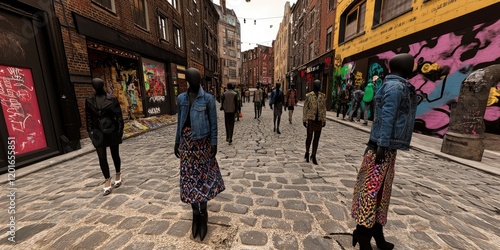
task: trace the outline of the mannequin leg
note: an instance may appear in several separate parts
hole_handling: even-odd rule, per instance
[[[314,155],[315,157],[319,143],[320,136],[321,134],[321,130],[319,131],[314,132],[313,145],[312,151],[312,155]]]
[[[208,220],[207,201],[200,203],[200,227],[199,232],[201,241],[203,241],[208,231]]]
[[[275,115],[273,115],[273,121],[274,127],[273,132],[276,132],[276,124],[277,116]]]
[[[281,134],[279,129],[281,118],[281,117],[279,114],[277,117],[277,128],[276,132],[279,134]]]
[[[121,167],[121,159],[119,153],[119,144],[112,146],[110,146],[111,155],[115,166],[116,173],[120,173]],[[109,168],[108,169],[109,171]]]
[[[106,151],[106,147],[98,147],[100,148],[96,148],[96,151],[98,156],[100,167],[105,179],[109,179],[110,177],[110,172],[108,163],[107,158]]]

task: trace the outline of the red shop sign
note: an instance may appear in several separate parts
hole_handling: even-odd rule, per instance
[[[15,141],[15,149],[16,155],[19,155],[47,147],[47,145],[42,122],[32,75],[30,69],[5,66],[0,65],[0,98],[5,122],[7,126],[9,137],[13,137]]]

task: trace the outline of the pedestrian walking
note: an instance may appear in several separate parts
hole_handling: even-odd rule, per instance
[[[394,245],[386,241],[383,234],[383,227],[386,223],[395,169],[394,168],[397,150],[409,150],[415,119],[417,104],[417,96],[414,87],[407,80],[414,68],[414,59],[412,55],[404,53],[397,55],[390,59],[389,64],[391,73],[384,79],[385,83],[376,93],[374,98],[376,107],[375,116],[368,143],[364,155],[361,167],[358,173],[354,191],[351,214],[357,225],[353,233],[353,247],[359,242],[361,250],[372,250],[370,240],[374,238],[379,249],[386,250],[394,249]]]
[[[291,84],[290,89],[287,90],[285,100],[285,112],[288,108],[289,118],[289,123],[292,124],[292,119],[294,108],[297,105],[298,101],[297,95],[297,91],[294,84]]]
[[[273,110],[273,121],[274,127],[273,132],[276,132],[277,134],[281,134],[279,128],[283,109],[284,99],[284,95],[282,90],[280,90],[281,85],[280,83],[276,83],[275,88],[271,93],[270,100],[269,104],[271,109]]]
[[[364,93],[362,90],[358,89],[359,90],[355,90],[352,94],[350,111],[348,117],[350,122],[354,121],[354,117],[353,116],[355,112],[357,117],[356,121],[360,122],[361,110],[361,103]]]
[[[229,82],[227,91],[224,92],[221,98],[221,107],[220,109],[224,111],[225,124],[226,134],[226,140],[231,146],[233,137],[235,121],[235,113],[237,116],[239,111],[238,107],[239,103],[238,99],[237,94],[234,90],[234,85]]]
[[[113,185],[114,189],[120,187],[122,183],[121,174],[121,161],[119,153],[119,146],[122,142],[124,123],[122,112],[118,99],[104,90],[104,81],[99,78],[94,78],[91,82],[96,93],[86,98],[85,105],[86,121],[87,131],[98,156],[99,164],[105,179],[103,190],[103,196],[109,195],[112,191],[111,180],[106,148],[109,147],[115,168],[115,181]]]
[[[369,113],[367,112],[371,111],[371,109],[373,102],[374,92],[374,88],[372,82],[369,82],[365,88],[364,93],[362,100],[364,105],[363,106],[363,117],[364,121],[363,125],[367,125],[368,123],[368,119]]]
[[[264,94],[262,90],[261,89],[260,85],[257,85],[257,89],[254,93],[254,100],[253,98],[254,105],[254,109],[255,115],[254,119],[256,119],[260,118],[262,111],[263,101],[264,97],[263,96]]]
[[[345,120],[345,117],[347,112],[349,99],[350,99],[350,95],[348,90],[346,89],[348,88],[343,88],[340,93],[338,102],[339,104],[337,108],[337,113],[336,117],[339,117],[339,113],[342,113],[342,120]]]
[[[246,88],[245,93],[246,102],[250,103],[250,91],[251,90],[247,89]]]
[[[313,90],[306,95],[306,99],[304,104],[303,113],[303,124],[307,131],[305,160],[309,163],[309,152],[311,141],[313,141],[313,145],[310,157],[312,163],[318,165],[316,155],[320,137],[322,129],[326,124],[326,97],[324,93],[319,92],[321,88],[321,84],[320,80],[315,80],[313,84]]]
[[[237,89],[235,90],[237,98],[237,102],[235,114],[234,118],[238,121],[240,120],[240,118],[239,114],[241,111],[241,109],[243,105],[242,99],[243,101],[242,92],[239,90]]]
[[[197,69],[193,68],[186,69],[186,79],[190,85],[187,92],[182,93],[177,97],[178,119],[175,141],[174,153],[177,158],[180,158],[180,197],[182,202],[190,204],[193,210],[192,231],[193,239],[199,235],[202,242],[208,232],[208,221],[207,202],[215,197],[221,192],[225,190],[224,184],[216,158],[217,148],[217,114],[215,100],[213,95],[206,93],[200,85],[201,75]]]

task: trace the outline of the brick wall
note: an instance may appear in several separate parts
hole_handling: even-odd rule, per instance
[[[149,28],[145,29],[133,23],[133,3],[129,1],[115,0],[115,11],[113,12],[89,0],[63,0],[54,2],[56,13],[61,24],[61,30],[68,66],[70,73],[87,74],[90,78],[90,71],[88,59],[88,54],[86,42],[87,38],[76,31],[72,13],[76,13],[83,16],[119,31],[124,34],[140,39],[174,53],[183,57],[185,56],[185,50],[176,49],[173,43],[173,24],[183,28],[183,23],[181,13],[183,1],[179,1],[179,10],[174,9],[166,0],[147,0],[147,8]],[[87,137],[85,122],[85,98],[95,92],[89,83],[74,83],[78,106],[82,123],[81,134],[83,139]],[[164,41],[159,39],[159,32],[157,19],[159,11],[167,17],[170,41]],[[186,47],[185,39],[183,38],[183,47]]]

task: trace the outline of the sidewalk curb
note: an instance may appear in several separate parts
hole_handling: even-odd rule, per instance
[[[50,167],[66,162],[93,152],[96,150],[91,143],[79,149],[65,154],[59,155],[31,165],[15,170],[15,179],[16,181],[28,175]],[[122,140],[126,140],[165,127],[170,126],[177,124],[177,122],[172,122],[135,133],[128,136],[124,136]],[[0,184],[4,184],[8,183],[8,173],[0,175]]]
[[[454,162],[476,169],[495,176],[500,176],[500,164],[493,166],[488,165],[484,163],[466,159],[446,154],[442,152],[427,146],[421,144],[416,141],[421,140],[416,138],[418,134],[414,133],[414,138],[410,144],[410,148],[417,151],[429,153],[434,155],[448,160]],[[364,126],[362,125],[358,126],[354,123],[346,120],[335,119],[332,111],[327,111],[327,119],[334,122],[345,125],[358,130],[365,132],[369,134],[371,130],[371,126]],[[483,155],[483,159],[488,155],[495,157],[496,159],[500,159],[500,153],[489,150],[485,150]],[[421,135],[423,136],[441,140],[441,139],[425,135]],[[303,107],[303,104],[299,104],[297,105]]]

